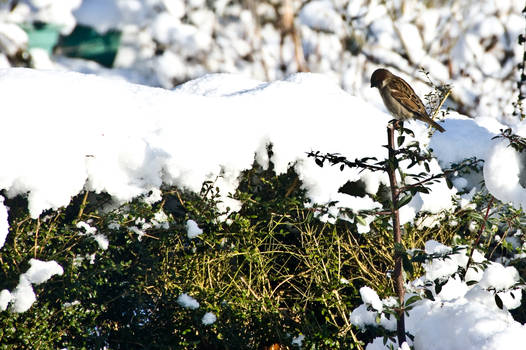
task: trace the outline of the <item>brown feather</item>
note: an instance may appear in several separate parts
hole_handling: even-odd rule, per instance
[[[371,87],[377,87],[386,107],[395,118],[403,120],[410,119],[417,119],[429,124],[441,132],[446,130],[433,120],[428,114],[422,101],[407,82],[401,78],[391,73],[385,69],[378,69],[371,75]]]

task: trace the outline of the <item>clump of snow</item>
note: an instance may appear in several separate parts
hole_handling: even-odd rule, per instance
[[[21,277],[21,279],[23,275],[27,280],[29,282],[33,284],[40,284],[46,281],[56,274],[61,275],[63,274],[63,270],[61,266],[57,262],[53,261],[42,261],[35,259],[31,259],[29,262],[31,266]]]
[[[424,263],[424,268],[426,272],[425,278],[431,281],[449,276],[457,272],[458,268],[467,264],[468,259],[464,250],[454,254],[449,254],[448,258],[431,260]],[[425,252],[428,254],[446,254],[451,252],[453,249],[433,240],[425,242]]]
[[[381,182],[389,183],[385,174],[333,167],[319,168],[313,160],[306,157],[307,151],[337,152],[352,159],[370,156],[385,157],[385,126],[390,117],[361,100],[344,92],[331,80],[316,74],[296,74],[282,81],[255,85],[251,80],[233,92],[230,75],[220,75],[193,85],[172,92],[79,74],[21,69],[0,70],[0,92],[5,97],[4,110],[16,112],[19,117],[9,119],[5,124],[6,136],[0,140],[0,146],[19,149],[18,155],[3,153],[0,157],[7,170],[0,175],[0,187],[7,191],[8,197],[27,193],[31,217],[37,217],[44,209],[54,209],[67,205],[72,197],[83,190],[108,193],[118,201],[128,201],[141,194],[154,193],[162,184],[175,185],[198,192],[204,180],[212,180],[220,190],[223,208],[238,209],[241,204],[227,196],[236,189],[240,172],[251,167],[254,158],[267,167],[266,145],[273,143],[273,163],[278,174],[294,166],[311,200],[321,204],[337,201],[338,206],[356,211],[377,208],[381,205],[368,197],[355,197],[340,193],[338,189],[347,181],[363,180],[371,194],[375,192]],[[408,221],[421,210],[438,211],[452,207],[451,197],[454,193],[443,181],[434,185],[434,191],[405,207],[412,208]],[[416,122],[409,124],[423,145],[429,142],[424,124]],[[193,118],[175,118],[172,111],[191,113]],[[15,131],[24,128],[30,122],[34,127],[22,137]],[[90,120],[79,134],[77,120]],[[22,101],[28,93],[35,97],[32,105]],[[200,139],[191,132],[180,133],[180,129],[199,130]],[[210,85],[214,87],[214,95],[205,97]],[[100,102],[86,104],[85,95]],[[145,228],[138,225],[137,232],[140,236]],[[45,119],[36,117],[49,110]],[[250,110],[250,124],[245,121]],[[432,169],[441,170],[435,162]]]
[[[512,287],[519,282],[519,274],[515,267],[510,266],[506,267],[498,263],[491,263],[484,271],[483,275],[479,282],[479,286],[486,289],[490,288],[494,288],[499,291],[508,289]]]
[[[309,1],[305,6],[303,6],[299,14],[299,18],[302,24],[304,24],[313,29],[322,31],[333,32],[337,34],[342,34],[345,25],[341,16],[335,9],[332,1],[324,0]]]
[[[300,348],[302,347],[305,336],[303,334],[299,334],[299,335],[293,338],[291,343],[294,345],[298,346]]]
[[[5,242],[6,239],[9,232],[8,213],[8,209],[4,204],[4,199],[1,195],[0,198],[0,249],[4,246]]]
[[[215,314],[211,312],[206,312],[202,318],[202,324],[205,325],[210,325],[216,322],[217,318]]]
[[[203,231],[194,220],[189,220],[186,222],[187,234],[188,238],[191,239],[195,238],[202,234],[204,232]]]
[[[187,308],[194,310],[199,308],[199,303],[197,300],[185,293],[184,293],[180,295],[179,296],[177,300],[177,301],[182,307]]]
[[[43,283],[55,275],[63,275],[63,269],[59,264],[54,261],[42,261],[35,259],[31,259],[29,262],[31,266],[28,270],[19,277],[19,282],[16,288],[11,292],[5,289],[0,292],[0,310],[5,310],[10,302],[12,305],[12,310],[19,313],[27,311],[37,299],[32,287],[32,284],[39,284]]]
[[[82,228],[85,232],[80,232],[80,234],[84,234],[89,236],[93,238],[98,244],[101,249],[105,250],[107,249],[109,245],[109,241],[107,237],[103,234],[101,233],[96,233],[97,231],[96,227],[92,227],[87,223],[82,221],[78,221],[76,225],[78,228]]]
[[[9,303],[12,299],[13,298],[12,295],[9,290],[5,289],[1,291],[0,292],[0,311],[5,311],[7,308]]]
[[[511,202],[517,207],[526,208],[526,188],[521,183],[521,172],[524,172],[526,168],[526,160],[524,156],[509,146],[509,141],[502,140],[495,143],[488,155],[484,167],[484,174],[485,184],[488,189],[495,197],[504,202]]]
[[[408,343],[418,349],[428,349],[439,343],[440,348],[457,350],[496,349],[521,349],[523,345],[522,340],[526,335],[526,327],[513,319],[508,310],[520,306],[521,290],[513,287],[518,280],[518,271],[513,267],[505,267],[497,263],[491,263],[486,270],[475,278],[465,278],[479,283],[468,285],[456,275],[460,263],[468,262],[464,249],[450,259],[440,259],[435,263],[424,264],[425,276],[408,284],[410,293],[405,294],[407,299],[424,288],[430,288],[434,295],[434,278],[449,278],[438,295],[434,296],[435,300],[425,299],[416,302],[406,318],[406,331],[414,336],[414,341]],[[379,325],[390,330],[396,329],[396,323],[381,315],[379,324],[377,323],[378,309],[368,310],[366,305],[372,305],[371,300],[378,303],[371,292],[364,293],[360,290],[364,304],[353,310],[350,316],[351,323],[361,328]],[[449,253],[452,249],[434,241],[426,242],[426,253]],[[379,337],[367,346],[367,350],[385,348]],[[505,309],[500,309],[495,300],[496,290],[503,303]],[[480,261],[484,259],[481,254],[474,254],[474,261]],[[392,297],[380,302],[384,304],[393,302]],[[462,337],[452,337],[451,334],[464,334]],[[463,258],[455,257],[460,254]],[[448,263],[451,267],[444,267]]]
[[[372,308],[380,312],[383,310],[383,305],[379,297],[375,291],[371,288],[366,286],[361,288],[360,289],[360,294],[362,299],[365,304],[368,304],[372,306]]]
[[[168,217],[165,212],[162,209],[160,210],[154,214],[154,218],[151,220],[153,227],[158,228],[168,229],[169,228],[169,224]]]

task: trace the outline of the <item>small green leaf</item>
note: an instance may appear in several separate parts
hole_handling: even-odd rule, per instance
[[[408,306],[422,299],[420,296],[416,295],[415,295],[411,297],[406,301],[405,305]]]
[[[435,301],[435,299],[431,290],[426,289],[424,293],[426,298],[432,301]]]
[[[495,294],[495,299],[496,305],[500,308],[498,309],[503,309],[503,302],[499,295],[497,294]]]
[[[435,285],[435,294],[438,295],[441,291],[443,285],[438,283],[436,284]]]
[[[403,143],[405,140],[405,136],[402,135],[398,136],[397,141],[398,148],[399,147],[403,144]]]
[[[365,220],[362,216],[358,215],[356,215],[355,218],[357,222],[358,223],[363,226],[367,226],[367,224]]]
[[[398,202],[398,204],[396,209],[398,209],[409,203],[413,197],[411,194],[407,194],[401,198]]]
[[[428,172],[430,172],[430,167],[428,163],[429,162],[424,162],[424,166],[426,170],[426,172],[430,173]]]
[[[413,274],[414,271],[413,266],[410,259],[409,258],[407,254],[404,254],[402,260],[404,270],[408,272],[409,274]]]
[[[406,255],[406,250],[403,244],[399,243],[394,243],[395,253],[397,256],[401,256]]]

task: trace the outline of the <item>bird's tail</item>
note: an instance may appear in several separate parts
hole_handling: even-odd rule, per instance
[[[440,132],[442,133],[446,130],[443,127],[430,118],[430,122],[431,126],[432,126]]]
[[[435,122],[431,117],[427,116],[418,116],[417,119],[421,119],[420,120],[429,124],[434,128],[443,133],[445,130],[442,126]]]

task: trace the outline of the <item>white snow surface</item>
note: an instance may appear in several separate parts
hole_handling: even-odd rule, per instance
[[[182,307],[187,308],[194,310],[199,308],[199,303],[197,300],[185,293],[183,293],[178,297],[177,301]]]
[[[35,284],[37,285],[45,282],[55,275],[63,275],[63,269],[56,261],[42,261],[35,259],[31,259],[29,262],[31,266],[26,272],[20,275],[18,284],[15,289],[11,292],[9,290],[5,289],[0,292],[0,311],[3,311],[7,309],[9,303],[12,303],[12,310],[19,313],[27,311],[36,300],[36,296],[31,284]]]
[[[203,231],[194,220],[188,220],[186,224],[187,232],[187,237],[191,239],[195,238],[201,234],[203,233]]]
[[[256,88],[240,85],[237,92],[222,96],[200,96],[190,84],[192,93],[187,92],[184,85],[175,91],[152,88],[82,74],[21,69],[0,70],[0,92],[5,98],[4,112],[18,117],[5,119],[6,136],[0,140],[0,149],[17,149],[17,152],[1,152],[0,159],[6,171],[0,174],[0,188],[7,190],[8,196],[28,194],[30,216],[37,217],[43,210],[67,205],[72,197],[84,189],[97,192],[105,191],[119,201],[127,201],[164,183],[198,191],[205,180],[214,180],[221,175],[216,184],[222,189],[225,205],[235,210],[240,205],[225,196],[236,189],[239,172],[250,167],[255,157],[263,166],[268,164],[266,146],[271,141],[275,155],[272,160],[278,173],[285,172],[289,166],[294,166],[314,202],[321,203],[339,199],[342,206],[355,210],[372,208],[377,205],[367,198],[353,198],[336,192],[346,180],[357,180],[365,175],[353,170],[340,171],[330,167],[320,168],[305,156],[307,151],[339,152],[352,158],[367,156],[384,157],[384,131],[388,116],[365,102],[344,92],[323,76],[312,74],[296,74],[286,80],[260,84]],[[375,192],[382,175],[366,173],[371,190]],[[218,75],[219,79],[229,86],[229,75]],[[214,79],[203,81],[202,91],[207,91],[207,84]],[[28,96],[33,103],[26,103]]]
[[[83,190],[106,192],[118,201],[124,202],[153,190],[157,193],[161,184],[174,185],[197,192],[205,180],[212,180],[221,190],[224,206],[236,211],[241,204],[226,197],[236,189],[240,172],[251,167],[254,158],[264,166],[268,166],[267,145],[273,143],[273,161],[278,175],[293,166],[314,203],[338,202],[338,206],[356,211],[375,208],[380,205],[368,197],[354,197],[337,192],[346,181],[364,180],[367,193],[375,193],[380,183],[388,183],[385,174],[326,166],[320,169],[305,153],[312,150],[340,153],[351,160],[368,156],[385,158],[385,128],[390,116],[366,102],[341,90],[331,79],[319,74],[297,73],[285,79],[268,83],[245,79],[229,74],[209,75],[182,85],[173,91],[149,87],[77,73],[12,68],[0,70],[0,93],[4,98],[4,114],[15,116],[4,120],[5,137],[0,140],[0,149],[18,151],[0,153],[0,160],[5,170],[0,175],[0,189],[4,189],[9,197],[28,194],[30,215],[35,218],[45,210],[66,206],[71,198]],[[492,126],[454,114],[443,123],[447,132],[432,137],[431,144],[439,162],[431,162],[432,172],[440,172],[442,167],[469,157],[490,158],[483,169],[486,182],[499,181],[499,174],[523,168],[521,156],[507,157],[506,163],[490,161],[508,153],[510,149],[492,141],[496,120]],[[442,181],[433,185],[431,194],[419,194],[400,212],[404,222],[410,222],[420,210],[436,213],[452,208],[451,197],[457,192]],[[424,123],[412,122],[407,125],[415,131],[416,139],[424,145],[431,141]],[[511,200],[518,206],[526,196],[506,197],[506,192],[495,186],[487,185],[498,199]],[[520,189],[519,176],[508,176],[502,187]],[[466,143],[476,143],[478,147],[468,147]],[[473,130],[468,138],[464,130]],[[411,171],[424,170],[416,166]]]
[[[9,231],[8,214],[8,209],[4,204],[4,199],[1,195],[0,198],[0,249],[4,246],[5,242],[7,236]]]
[[[521,289],[514,289],[514,285],[519,279],[517,270],[513,267],[506,267],[497,263],[493,263],[477,278],[466,278],[466,280],[479,281],[470,287],[458,278],[450,278],[439,294],[435,296],[434,287],[430,287],[434,295],[435,300],[424,299],[417,301],[406,319],[406,331],[414,336],[414,342],[410,343],[415,349],[436,350],[442,349],[459,350],[476,350],[523,349],[526,335],[526,326],[514,320],[508,310],[520,306]],[[446,277],[444,271],[449,270],[449,277],[459,268],[458,259],[443,259],[444,264],[451,264],[451,269],[444,269],[443,264],[424,264],[426,275],[410,283],[407,288],[414,293],[406,293],[406,299],[419,292],[429,283],[433,283],[433,278]],[[349,318],[352,324],[361,328],[367,325],[376,326],[377,309],[369,311],[366,306],[371,304],[370,293],[360,291],[364,303],[352,311]],[[426,242],[426,252],[445,253],[449,248],[436,242]],[[380,325],[389,330],[395,330],[396,324],[392,317],[389,321],[382,315]],[[376,338],[373,343],[367,345],[366,350],[386,349],[381,338]],[[504,305],[503,310],[497,306],[494,295],[495,291],[503,291],[498,293]],[[383,301],[384,305],[393,302],[391,297]],[[462,250],[463,260],[467,262],[466,252]],[[475,254],[477,260],[482,261],[481,254]]]
[[[217,316],[212,312],[208,312],[204,314],[202,318],[202,324],[205,325],[210,325],[216,322],[217,318]]]

